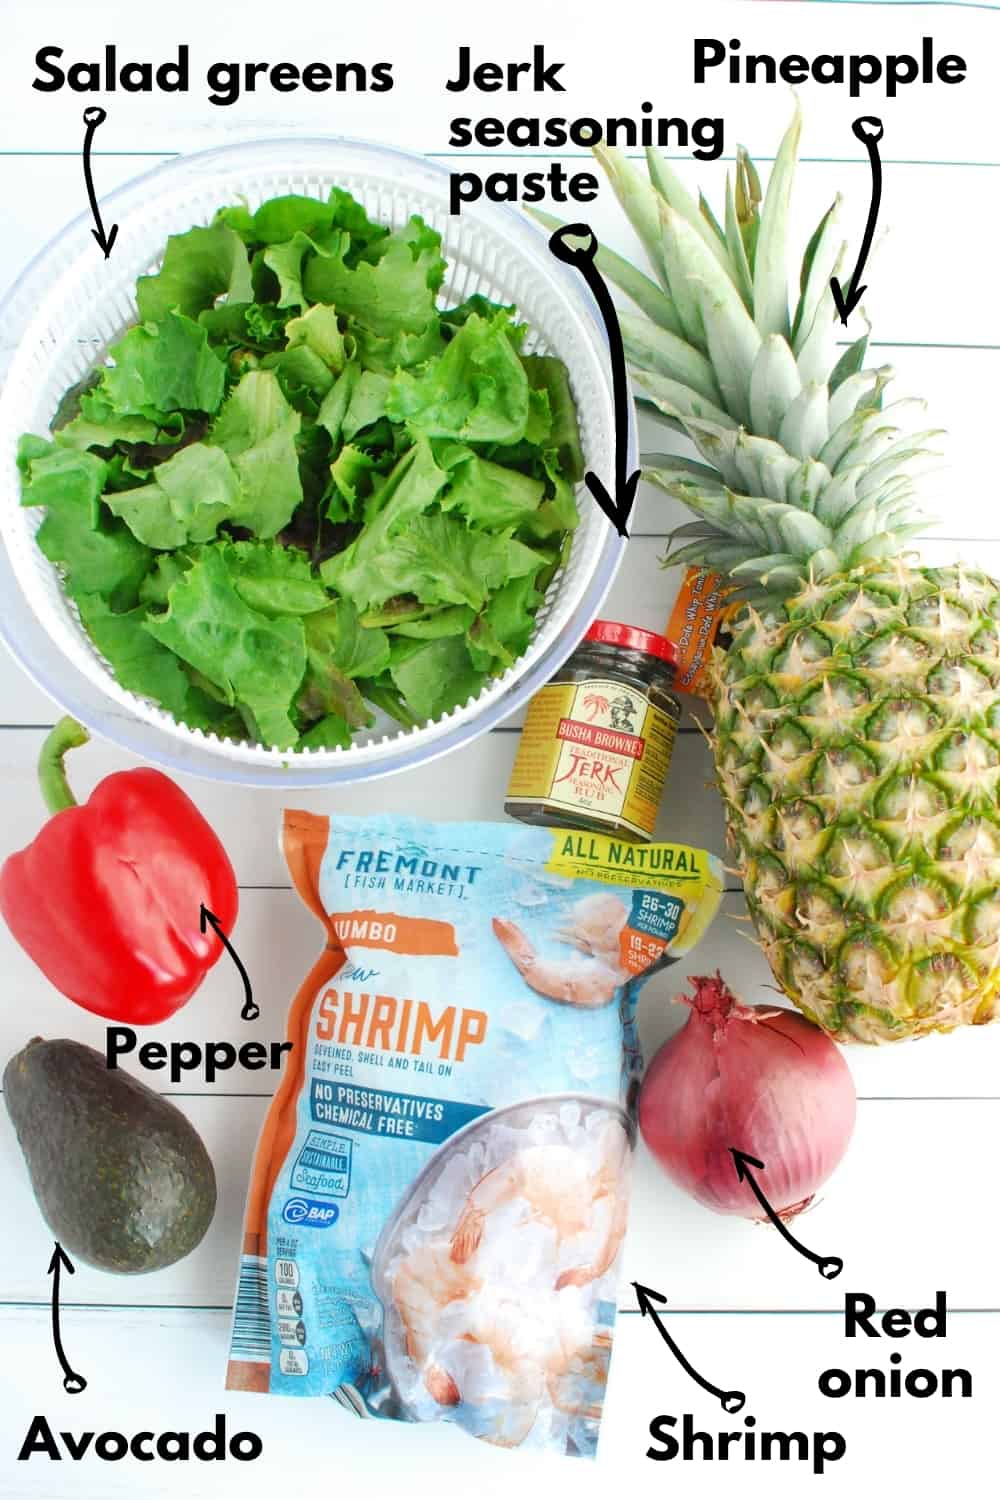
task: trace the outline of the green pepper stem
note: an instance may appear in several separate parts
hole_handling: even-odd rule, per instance
[[[86,744],[90,737],[86,729],[74,719],[68,716],[61,719],[50,732],[43,743],[39,757],[38,774],[41,791],[48,811],[52,814],[77,805],[77,801],[70,788],[65,770],[64,757],[69,750]]]

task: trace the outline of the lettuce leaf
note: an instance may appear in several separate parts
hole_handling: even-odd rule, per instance
[[[440,253],[441,237],[418,216],[412,216],[407,225],[377,241],[372,250],[372,257],[350,267],[343,254],[319,254],[306,263],[301,280],[308,301],[333,304],[342,315],[355,319],[381,337],[391,337],[400,332],[421,333],[436,315],[435,297],[443,281],[446,264]]]
[[[347,364],[322,402],[316,418],[317,424],[326,429],[335,445],[341,439],[343,423],[354,393],[361,376],[361,366],[353,360]]]
[[[74,597],[82,622],[99,650],[112,667],[119,683],[127,689],[153,699],[177,717],[182,717],[188,704],[190,684],[176,655],[158,642],[143,627],[147,610],[142,606],[121,612],[114,612],[100,595],[78,592]]]
[[[520,530],[529,542],[545,542],[552,538],[573,533],[580,521],[574,489],[558,471],[553,458],[546,456],[544,466],[554,494],[542,502],[536,511],[525,517]]]
[[[270,539],[286,526],[303,498],[296,443],[302,420],[287,401],[273,371],[250,371],[239,380],[209,432],[208,443],[219,448],[231,461],[241,489],[239,499],[231,518],[263,540]]]
[[[334,376],[319,355],[304,343],[283,351],[268,362],[268,368],[272,368],[277,376],[283,393],[295,409],[311,418],[317,416],[322,401],[334,385]]]
[[[512,319],[517,309],[514,305],[500,306],[479,293],[474,293],[459,304],[441,313],[439,322],[449,331],[464,325],[473,314],[488,320],[499,311],[506,312]]]
[[[487,321],[472,313],[439,357],[417,374],[402,370],[394,377],[385,410],[392,421],[403,422],[412,433],[439,438],[454,438],[467,442],[513,444],[524,438],[530,410],[528,378],[511,336],[512,326],[509,316],[503,310]]]
[[[35,537],[43,556],[62,569],[69,593],[93,593],[115,602],[116,607],[126,608],[136,602],[140,583],[151,565],[152,555],[120,522],[108,519],[99,500],[109,466],[94,453],[59,446],[40,438],[20,443],[18,460],[22,473],[21,503],[26,506],[44,505],[47,511]]]
[[[406,583],[398,584],[394,580],[399,569],[393,565],[397,557],[400,534],[411,529],[417,517],[431,505],[447,481],[447,474],[436,465],[428,443],[420,442],[409,449],[397,463],[379,493],[380,508],[361,533],[345,550],[322,565],[320,573],[327,586],[352,601],[360,612],[399,593],[413,592]]]
[[[346,720],[335,713],[331,713],[322,718],[300,737],[298,744],[299,749],[325,749],[348,748],[352,742],[353,730]]]
[[[219,210],[215,221],[229,226],[246,244],[267,245],[285,242],[299,232],[312,235],[338,230],[346,231],[351,239],[354,253],[358,258],[389,233],[387,229],[370,221],[362,206],[345,190],[333,187],[326,201],[297,194],[282,195],[266,201],[252,215],[245,204]]]
[[[108,473],[108,464],[96,454],[62,447],[39,440],[45,445],[35,450],[32,456],[21,455],[22,479],[21,504],[26,507],[40,505],[55,506],[65,502],[79,503],[87,512],[92,526],[96,526],[99,514],[99,501]]]
[[[153,554],[135,538],[124,524],[101,516],[95,526],[89,503],[77,497],[51,502],[36,536],[36,541],[45,558],[62,567],[67,589],[71,596],[79,592],[97,594],[107,599],[115,609],[125,609],[137,603],[139,587],[150,566]]]
[[[357,514],[361,489],[369,482],[374,465],[372,458],[361,449],[348,444],[343,447],[330,468],[331,484],[327,506],[327,515],[333,520],[354,518]]]
[[[537,554],[506,536],[473,531],[457,518],[439,514],[414,516],[383,550],[364,546],[367,531],[355,545],[354,562],[339,569],[324,564],[323,577],[354,602],[360,612],[400,594],[411,594],[425,604],[465,604],[479,611],[490,593],[512,577],[537,573],[542,563]]]
[[[193,410],[214,413],[221,403],[225,385],[225,366],[209,343],[206,328],[179,313],[168,312],[157,322],[135,326],[109,351],[116,364],[104,372],[100,392],[116,415],[156,416],[179,410]]]
[[[387,670],[379,678],[366,681],[361,684],[366,700],[406,728],[416,727],[420,721],[407,706],[402,695],[394,685],[390,674]]]
[[[391,667],[391,678],[417,722],[438,718],[453,708],[462,705],[480,692],[486,677],[473,667],[465,641],[461,637],[452,636],[423,644]]]
[[[512,665],[515,658],[513,653],[503,644],[485,613],[481,613],[476,618],[468,631],[467,646],[472,663],[478,669],[488,674],[501,671]]]
[[[550,417],[550,427],[544,445],[547,450],[554,451],[559,471],[571,484],[578,484],[583,478],[585,468],[576,410],[565,365],[553,356],[525,355],[522,361],[533,391],[545,393]]]
[[[272,618],[246,605],[234,586],[220,546],[203,547],[188,570],[170,587],[167,613],[147,616],[142,628],[221,690],[227,702],[248,711],[264,745],[288,749],[297,742],[299,732],[290,715],[290,707],[302,681],[306,664],[304,629],[301,619],[287,616]]]
[[[310,301],[327,302],[330,298],[318,298],[307,294],[303,284],[307,257],[320,256],[341,259],[350,249],[350,238],[345,234],[336,235],[328,245],[321,244],[309,233],[297,231],[288,241],[277,244],[273,244],[261,252],[261,260],[278,280],[277,302],[280,307],[306,307]]]
[[[191,564],[191,557],[183,551],[178,550],[171,552],[164,552],[157,555],[150,570],[142,581],[139,591],[139,597],[142,602],[153,607],[165,609],[168,603],[169,589],[183,574]]]
[[[222,521],[232,521],[266,540],[276,535],[288,522],[303,498],[295,440],[301,420],[285,399],[273,372],[253,371],[241,377],[210,430],[206,441],[189,444],[168,461],[158,464],[152,484],[105,497],[109,509],[124,520],[136,537],[150,547],[164,550],[213,539]]]
[[[356,609],[346,600],[339,600],[320,614],[311,615],[306,622],[306,637],[308,650],[333,660],[347,678],[377,677],[389,663],[389,642],[384,630],[362,626]]]
[[[367,369],[391,377],[397,370],[423,364],[441,354],[445,346],[439,321],[433,320],[421,332],[413,333],[402,330],[387,336],[380,336],[352,318],[347,324],[359,359]]]
[[[338,668],[332,659],[310,653],[304,683],[295,705],[306,721],[333,716],[352,730],[369,726],[374,720],[358,687]]]
[[[198,315],[198,321],[206,330],[212,345],[224,344],[231,346],[245,358],[247,351],[264,353],[280,351],[284,343],[284,332],[290,311],[265,303],[228,301],[222,305],[204,310]]]
[[[310,615],[328,608],[330,602],[328,593],[318,578],[314,577],[308,555],[296,547],[286,547],[273,542],[239,541],[221,544],[221,555],[237,593],[246,604],[266,615]]]
[[[223,295],[235,302],[252,300],[249,262],[246,249],[239,236],[226,226],[220,224],[207,227],[196,227],[185,233],[169,237],[159,273],[138,278],[137,303],[141,322],[156,322],[174,310],[192,318],[211,306]]]
[[[55,439],[58,445],[83,449],[94,447],[110,448],[119,442],[131,444],[152,443],[160,439],[162,431],[157,422],[143,416],[118,414],[106,399],[95,393],[87,393],[80,396],[78,414],[55,431]]]
[[[335,715],[353,729],[369,725],[373,719],[353,679],[378,675],[388,666],[390,655],[388,640],[383,631],[366,629],[360,625],[356,610],[346,601],[342,600],[320,614],[311,615],[305,622],[307,671],[297,706],[307,719]]]
[[[471,526],[490,531],[517,527],[538,510],[544,494],[544,483],[516,471],[479,457],[470,448],[460,463],[451,462],[452,481],[442,501],[442,511],[459,511]]]
[[[56,445],[48,439],[32,434],[22,434],[18,440],[15,459],[17,467],[23,481],[27,480],[32,462],[51,453]]]
[[[225,452],[204,442],[198,442],[181,449],[173,458],[157,466],[155,479],[149,484],[104,497],[109,509],[123,520],[137,539],[152,548],[167,550],[212,539],[222,521],[230,518],[240,506],[241,488],[239,479]]]
[[[335,376],[344,369],[347,358],[344,337],[340,330],[336,310],[324,304],[316,304],[300,317],[289,320],[285,329],[289,350],[302,346],[314,353]]]
[[[536,589],[536,578],[529,574],[512,579],[496,591],[486,607],[485,616],[497,640],[516,658],[527,649],[534,626],[534,614],[543,601],[544,595]]]
[[[387,402],[392,383],[388,376],[365,369],[357,379],[346,410],[341,420],[341,432],[346,441],[351,441],[361,432],[371,427],[385,415]]]
[[[476,618],[475,612],[470,606],[436,606],[426,610],[422,615],[409,619],[398,620],[393,626],[393,633],[398,638],[426,640],[455,635],[467,636]]]
[[[333,214],[330,204],[306,195],[287,194],[268,200],[259,207],[253,216],[251,233],[253,242],[268,245],[279,244],[290,240],[298,233],[309,235],[332,228]]]
[[[360,259],[369,256],[378,243],[388,237],[390,231],[387,227],[371,221],[362,205],[346,190],[333,186],[328,195],[328,203],[332,211],[331,227],[347,231],[351,237],[354,254]]]

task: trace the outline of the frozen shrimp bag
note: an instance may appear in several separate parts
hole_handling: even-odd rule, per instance
[[[668,843],[642,846],[584,833],[499,824],[438,824],[390,816],[333,819],[289,811],[284,822],[284,849],[297,892],[326,929],[326,944],[291,1006],[287,1036],[293,1045],[259,1142],[249,1194],[227,1381],[230,1388],[296,1396],[333,1396],[360,1414],[410,1421],[450,1421],[488,1442],[588,1455],[595,1450],[610,1356],[621,1245],[625,1231],[640,1058],[634,1021],[642,979],[693,948],[717,911],[722,885],[719,861],[702,851]]]

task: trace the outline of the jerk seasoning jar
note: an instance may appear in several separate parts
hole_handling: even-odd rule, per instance
[[[531,699],[504,806],[508,814],[526,823],[581,828],[643,843],[652,839],[673,747],[681,706],[672,691],[676,661],[676,647],[662,635],[616,622],[597,620],[557,675]]]

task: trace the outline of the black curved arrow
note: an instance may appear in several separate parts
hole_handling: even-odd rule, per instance
[[[667,1300],[662,1294],[637,1282],[633,1282],[636,1291],[639,1309],[643,1316],[649,1315],[673,1354],[687,1374],[702,1388],[717,1398],[727,1413],[735,1414],[742,1410],[746,1402],[745,1393],[736,1390],[724,1391],[702,1377],[687,1360],[662,1322],[653,1301],[666,1304]]]
[[[51,1307],[53,1341],[56,1353],[64,1375],[63,1384],[67,1394],[78,1394],[83,1392],[87,1385],[86,1379],[72,1369],[66,1357],[61,1339],[59,1298],[60,1294],[60,1275],[63,1268],[70,1274],[75,1274],[75,1267],[57,1240],[48,1268],[48,1274],[53,1276]]]
[[[615,436],[613,495],[609,493],[599,477],[591,471],[586,472],[585,482],[597,503],[622,537],[628,537],[626,526],[633,506],[641,472],[627,473],[628,451],[628,376],[622,337],[614,303],[604,281],[595,264],[599,244],[593,231],[586,223],[564,225],[549,238],[549,248],[557,259],[579,270],[596,301],[606,328],[610,352],[613,392]],[[584,240],[583,245],[569,245],[568,237]]]
[[[246,969],[221,926],[220,919],[202,903],[200,909],[200,931],[204,934],[209,923],[220,939],[238,969],[243,983],[245,995],[244,1003],[241,1013],[241,1020],[252,1021],[259,1017],[260,1011],[253,999],[251,982]]]
[[[739,1180],[746,1181],[771,1222],[783,1237],[803,1256],[816,1264],[824,1279],[834,1280],[843,1270],[843,1260],[838,1257],[822,1257],[809,1250],[794,1237],[776,1213],[761,1190],[749,1168],[751,1166],[761,1170],[766,1170],[763,1162],[735,1148],[730,1148]]]
[[[850,315],[859,302],[867,288],[859,284],[872,244],[880,205],[882,188],[882,168],[878,147],[885,128],[877,117],[860,117],[852,123],[852,132],[868,151],[872,175],[872,197],[858,261],[845,294],[838,279],[832,276],[830,284],[841,323],[846,325]]]
[[[94,134],[106,118],[106,111],[98,106],[91,106],[82,111],[86,130],[83,147],[83,168],[89,203],[96,226],[91,232],[104,254],[105,259],[109,258],[118,233],[118,223],[113,224],[106,236],[103,226],[93,181],[91,162],[91,153]]]

